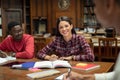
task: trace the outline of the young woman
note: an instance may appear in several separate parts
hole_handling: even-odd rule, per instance
[[[94,61],[94,56],[93,52],[83,36],[79,35],[76,34],[73,28],[73,25],[70,18],[65,16],[63,16],[57,19],[57,31],[55,40],[49,44],[41,50],[38,53],[38,58],[43,59],[52,60],[57,59],[68,60],[72,60],[87,61]],[[51,55],[49,55],[49,51],[50,52],[53,51],[57,52]]]

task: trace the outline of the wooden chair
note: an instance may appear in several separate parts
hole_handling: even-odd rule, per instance
[[[45,45],[45,38],[36,37],[34,38],[35,50],[35,57],[37,53],[37,52],[42,49]]]
[[[118,53],[117,39],[115,38],[99,38],[99,47],[98,45],[99,49],[99,55],[98,53],[99,57],[98,55],[98,60],[101,61],[104,59],[109,59],[107,60],[113,59],[111,60],[116,60]]]
[[[45,46],[53,40],[52,38],[48,38],[40,37],[34,37],[35,50],[35,54],[36,52],[35,57],[37,55],[38,51],[45,47]]]
[[[92,42],[91,38],[86,38],[86,40],[90,46],[90,47],[94,54],[94,46]]]

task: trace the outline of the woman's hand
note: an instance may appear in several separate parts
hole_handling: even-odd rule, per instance
[[[45,55],[45,59],[52,61],[59,59],[58,58],[58,56],[54,54],[50,55],[52,56],[47,55],[46,57]]]
[[[63,60],[67,60],[68,61],[73,59],[73,57],[71,56],[67,57],[61,57],[58,59]]]
[[[53,53],[50,57],[50,60],[53,61],[58,59],[58,56],[54,54]]]

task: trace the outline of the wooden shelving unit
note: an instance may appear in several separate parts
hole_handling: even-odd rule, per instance
[[[24,14],[25,18],[24,16],[24,22],[26,27],[25,30],[26,33],[31,34],[31,27],[30,23],[31,25],[30,18],[31,20],[30,11],[30,0],[23,0],[24,8],[23,6],[24,10]]]
[[[91,27],[96,28],[98,25],[99,24],[96,18],[94,11],[94,6],[91,0],[85,0],[83,1],[84,5],[83,7],[84,9],[84,27]]]

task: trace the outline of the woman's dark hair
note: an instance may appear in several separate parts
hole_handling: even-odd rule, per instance
[[[65,21],[69,23],[71,25],[72,24],[71,20],[72,19],[66,16],[61,16],[63,17],[59,17],[57,20],[57,24],[56,28],[57,26],[56,31],[56,36],[61,36],[62,38],[62,36],[59,31],[59,24],[61,21]],[[72,34],[76,34],[75,30],[74,29],[73,27],[72,29]]]

